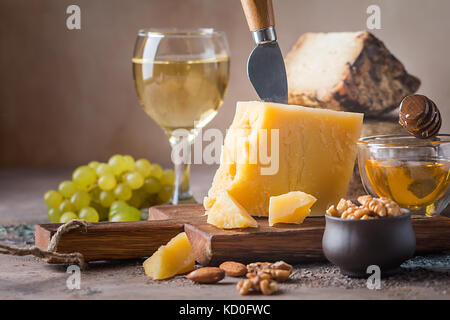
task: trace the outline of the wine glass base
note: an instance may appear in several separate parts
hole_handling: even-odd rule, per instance
[[[169,202],[168,204],[176,205],[179,204],[189,204],[198,203],[194,197],[193,196],[190,190],[186,190],[188,191],[183,192],[177,197],[178,199],[178,201],[174,201],[173,197]]]

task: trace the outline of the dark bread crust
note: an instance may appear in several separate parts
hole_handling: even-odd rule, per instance
[[[319,99],[316,92],[296,92],[289,89],[289,103],[344,111],[360,112],[373,117],[383,115],[396,108],[404,97],[417,91],[420,85],[420,80],[406,72],[403,64],[393,55],[389,52],[384,43],[368,32],[363,32],[354,40],[363,42],[362,49],[354,61],[349,61],[345,71],[342,75],[342,80],[327,94]],[[301,38],[292,50],[297,50],[302,44],[303,40]]]

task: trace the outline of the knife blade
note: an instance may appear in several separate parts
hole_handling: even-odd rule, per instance
[[[271,102],[288,103],[288,90],[286,72],[284,61],[277,39],[275,28],[272,0],[241,0],[241,2],[248,25],[256,45],[249,57],[247,65],[247,74],[260,99],[264,101]]]

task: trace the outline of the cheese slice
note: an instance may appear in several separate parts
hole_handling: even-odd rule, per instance
[[[300,191],[293,191],[282,195],[270,197],[269,206],[269,225],[272,226],[276,223],[288,223],[301,224],[304,220],[311,212],[310,208],[313,206],[317,199],[311,195]]]
[[[195,255],[188,239],[186,233],[182,232],[170,240],[167,244],[162,246],[150,257],[143,263],[145,274],[155,280],[161,280],[170,278],[178,274],[183,274],[193,270],[195,262]]]
[[[312,210],[311,215],[324,215],[327,208],[345,196],[352,173],[356,154],[356,142],[360,135],[363,121],[363,114],[272,103],[256,102],[238,102],[234,119],[227,133],[222,149],[221,162],[207,196],[204,200],[204,206],[208,213],[219,199],[219,194],[224,190],[252,216],[269,216],[269,200],[271,196],[277,196],[291,191],[302,190],[318,199]],[[270,161],[264,158],[265,153],[271,157]]]
[[[244,228],[251,227],[258,227],[257,221],[253,217],[248,214],[246,210],[229,195],[227,191],[223,191],[223,192],[219,194],[217,200],[209,211],[208,214],[207,223],[211,224],[217,227],[224,229]]]

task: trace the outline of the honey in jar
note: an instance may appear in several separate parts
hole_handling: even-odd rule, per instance
[[[416,210],[426,208],[427,211],[433,211],[435,202],[441,198],[446,192],[450,178],[449,170],[450,168],[450,159],[437,159],[429,158],[416,161],[392,159],[386,160],[379,160],[369,159],[365,161],[365,171],[375,192],[381,197],[386,197],[395,201],[402,207],[412,210]]]

